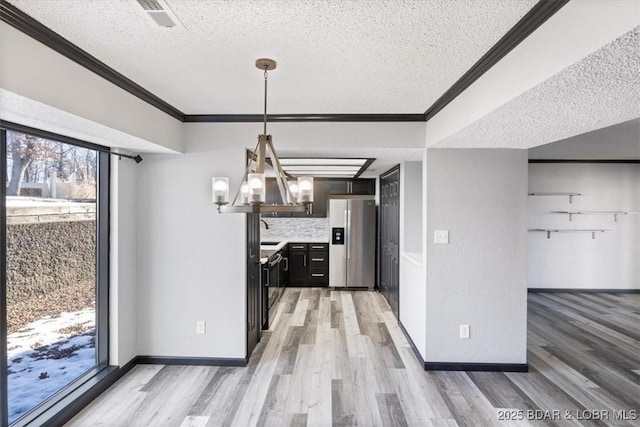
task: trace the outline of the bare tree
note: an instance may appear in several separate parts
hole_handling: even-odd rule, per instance
[[[21,186],[26,170],[33,161],[38,160],[43,160],[51,156],[55,153],[53,149],[40,138],[34,136],[16,132],[7,132],[7,149],[12,161],[11,174],[7,191],[7,195],[11,196],[15,196],[19,195]]]

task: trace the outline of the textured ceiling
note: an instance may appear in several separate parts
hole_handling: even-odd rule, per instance
[[[433,103],[535,4],[537,0],[331,1],[282,0],[278,1],[166,1],[183,26],[169,29],[158,27],[135,0],[9,0],[16,6],[97,58],[187,114],[245,114],[262,112],[262,74],[252,65],[257,57],[273,57],[280,66],[270,74],[269,109],[270,113],[422,113]]]
[[[640,117],[640,26],[636,28],[544,82],[502,106],[455,134],[437,143],[432,147],[445,148],[479,147],[502,148],[529,148],[567,138]],[[427,146],[430,137],[427,133]]]
[[[568,138],[563,140],[529,149],[529,158],[534,159],[601,159],[640,160],[640,118]]]

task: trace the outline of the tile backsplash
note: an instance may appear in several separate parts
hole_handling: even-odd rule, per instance
[[[266,230],[264,224],[261,224],[261,239],[266,242],[270,239],[277,240],[285,239],[296,240],[294,238],[316,240],[321,241],[328,238],[329,232],[329,218],[264,218],[270,228]]]

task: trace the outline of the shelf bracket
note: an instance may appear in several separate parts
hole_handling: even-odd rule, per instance
[[[618,220],[618,214],[616,213],[614,213],[614,222],[617,222]]]
[[[568,215],[569,215],[569,221],[572,221],[573,213],[570,212]]]
[[[551,232],[550,231],[546,231],[547,237],[547,239],[550,239],[550,236]]]

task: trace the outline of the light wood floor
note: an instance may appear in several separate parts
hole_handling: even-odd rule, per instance
[[[389,308],[378,293],[362,291],[331,291],[327,289],[286,289],[272,331],[265,334],[246,368],[143,365],[137,366],[68,424],[72,426],[312,426],[406,426],[583,425],[640,425],[640,421],[613,421],[614,410],[626,410],[628,419],[640,411],[640,295],[586,294],[529,294],[529,373],[451,372],[426,372],[422,370]],[[559,418],[542,421],[528,419],[526,410],[561,411],[537,414]],[[577,420],[593,414],[584,410],[596,410],[612,419],[599,421]],[[506,414],[525,419],[507,422],[497,420],[505,409],[513,409]]]

